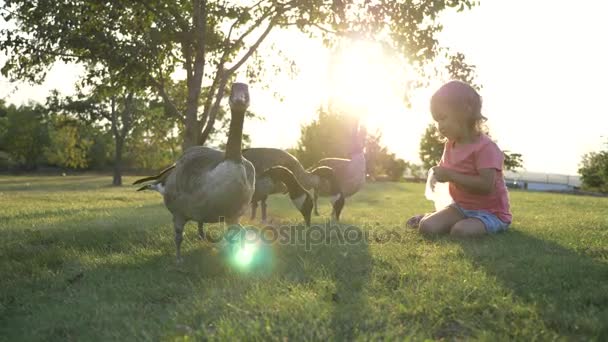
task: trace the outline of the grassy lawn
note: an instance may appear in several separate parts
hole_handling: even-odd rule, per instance
[[[414,231],[402,228],[404,220],[413,214],[431,210],[432,204],[423,198],[423,184],[389,183],[370,184],[346,204],[340,228],[323,225],[330,208],[323,200],[322,217],[315,217],[312,230],[291,229],[308,238],[307,243],[276,241],[263,246],[264,258],[256,258],[248,268],[240,268],[226,262],[224,245],[198,239],[194,222],[187,225],[183,247],[184,263],[176,266],[171,219],[158,193],[136,192],[130,187],[112,188],[108,176],[28,177],[1,177],[0,182],[0,340],[197,340],[201,339],[296,340],[393,339],[568,340],[608,340],[608,198],[581,197],[541,193],[511,192],[514,223],[509,232],[476,240],[459,240],[448,237],[425,239]],[[302,219],[284,196],[274,196],[269,202],[269,214],[276,224],[299,224]],[[322,231],[332,238],[326,243],[317,238]],[[216,232],[222,227],[214,224],[209,230]],[[260,223],[243,221],[248,226]]]

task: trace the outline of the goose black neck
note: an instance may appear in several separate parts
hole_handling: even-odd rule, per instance
[[[298,198],[306,192],[303,188],[291,173],[286,171],[284,172],[278,172],[275,174],[278,180],[285,184],[289,193],[289,197],[292,199]]]
[[[230,160],[241,162],[242,158],[242,154],[241,150],[242,138],[244,119],[245,114],[243,110],[232,109],[231,112],[231,119],[228,136],[225,155],[225,159]]]
[[[332,195],[340,192],[340,186],[336,177],[334,173],[330,168],[326,167],[319,167],[315,169],[314,169],[312,173],[328,181],[330,188],[330,192]]]

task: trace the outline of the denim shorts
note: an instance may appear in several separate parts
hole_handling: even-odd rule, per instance
[[[466,218],[475,218],[479,220],[484,224],[485,228],[488,233],[496,233],[507,230],[510,224],[502,221],[498,217],[493,214],[486,211],[480,210],[470,210],[464,209],[455,203],[453,203],[449,206],[457,210]]]

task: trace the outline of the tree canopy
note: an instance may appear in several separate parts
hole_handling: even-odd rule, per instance
[[[595,190],[608,193],[608,150],[602,150],[604,151],[591,152],[583,155],[578,171],[581,176],[581,179],[584,187],[591,190]]]
[[[394,153],[389,152],[388,147],[381,145],[381,133],[377,132],[373,134],[368,132],[364,127],[359,125],[359,119],[333,108],[320,108],[317,113],[318,117],[310,123],[301,127],[301,136],[296,147],[291,151],[305,167],[310,167],[317,163],[320,159],[332,157],[345,158],[349,159],[353,144],[363,144],[365,151],[367,174],[373,178],[385,176],[392,180],[400,180],[409,164],[403,160],[396,157]]]
[[[439,50],[436,35],[442,28],[437,16],[447,8],[462,10],[475,5],[477,1],[463,0],[422,0],[415,2],[407,0],[385,1],[338,0],[288,1],[266,0],[255,1],[161,0],[140,1],[42,0],[34,2],[23,0],[6,0],[0,10],[1,15],[11,28],[0,29],[0,50],[9,56],[1,70],[4,75],[16,79],[35,81],[42,80],[48,67],[58,60],[93,65],[100,63],[119,78],[122,84],[133,84],[151,86],[163,99],[168,110],[183,126],[183,147],[204,143],[212,132],[228,84],[244,65],[254,66],[246,72],[250,83],[263,81],[259,71],[264,64],[264,55],[255,53],[273,30],[294,27],[312,37],[321,38],[328,45],[343,38],[373,39],[402,54],[409,63],[421,66],[435,57]],[[183,111],[167,89],[173,74],[180,71],[186,82],[187,94]]]

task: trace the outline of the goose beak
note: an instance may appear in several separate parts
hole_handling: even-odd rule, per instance
[[[229,103],[232,110],[237,110],[244,111],[248,108],[250,101],[248,87],[248,85],[243,83],[233,83],[232,85],[231,94],[229,99]]]

